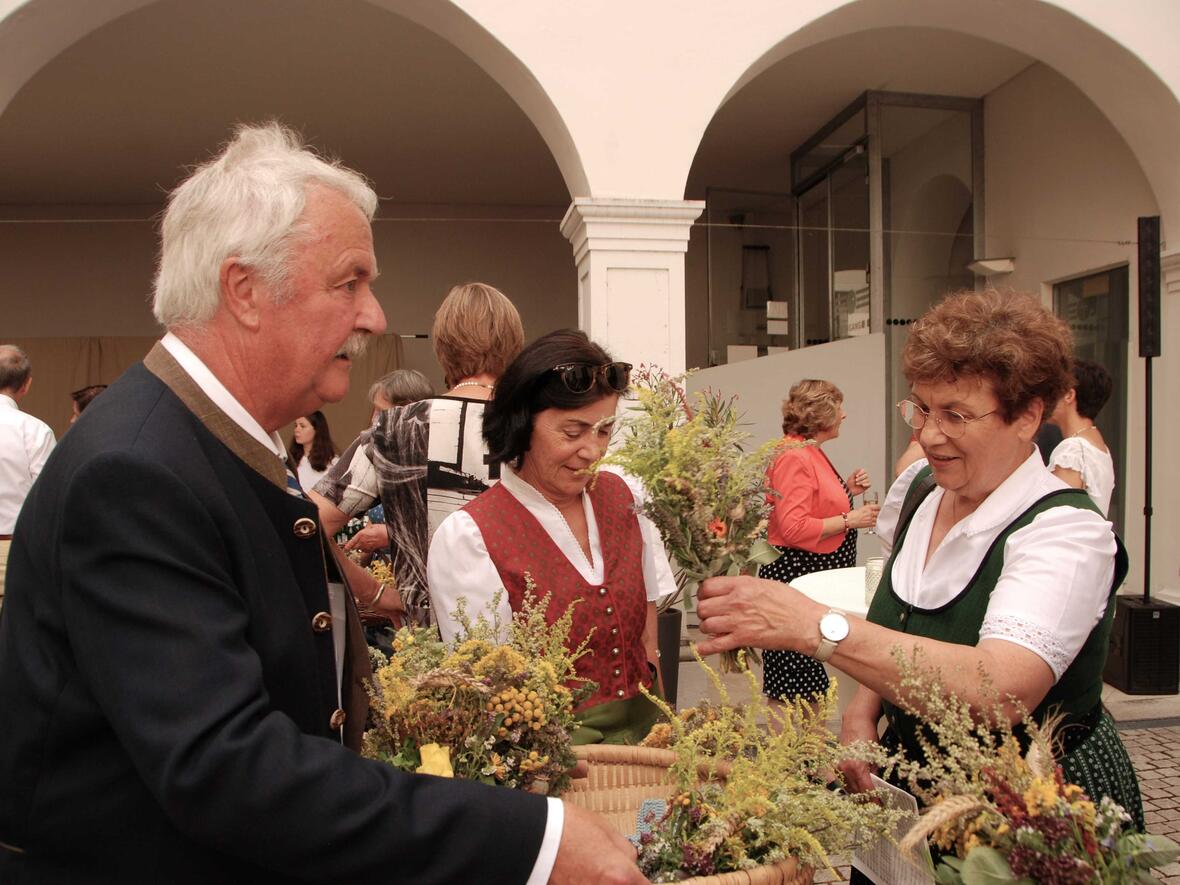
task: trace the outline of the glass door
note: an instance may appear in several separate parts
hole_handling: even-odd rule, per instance
[[[1075,357],[1100,364],[1110,373],[1113,382],[1111,398],[1099,413],[1095,422],[1111,450],[1115,467],[1116,483],[1108,516],[1121,535],[1124,523],[1126,462],[1127,364],[1129,330],[1128,303],[1129,272],[1126,266],[1116,268],[1055,284],[1053,288],[1055,313],[1068,323],[1074,335]]]

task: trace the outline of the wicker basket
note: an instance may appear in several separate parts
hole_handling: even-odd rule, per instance
[[[573,804],[596,812],[606,817],[619,832],[628,835],[635,831],[639,809],[645,799],[666,799],[673,790],[668,778],[669,768],[677,759],[673,751],[632,746],[600,745],[575,746],[575,755],[589,764],[586,778],[576,778],[563,798]],[[805,885],[813,881],[813,869],[801,868],[792,860],[749,870],[683,880],[694,885]]]

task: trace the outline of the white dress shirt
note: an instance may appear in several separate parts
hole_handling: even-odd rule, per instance
[[[44,465],[56,442],[53,432],[45,422],[20,410],[15,400],[8,395],[0,394],[0,534],[11,535],[19,512],[29,491]]]
[[[451,616],[460,598],[466,598],[468,616],[475,620],[481,613],[491,618],[493,597],[503,584],[475,521],[465,511],[457,511],[442,522],[432,539],[427,569],[432,608],[444,640],[452,640],[460,626]],[[534,517],[587,584],[601,584],[605,579],[605,569],[598,527],[589,496],[583,491],[582,501],[587,524],[591,557],[587,557],[559,510],[507,465],[501,465],[501,484]],[[676,585],[668,559],[656,528],[642,513],[637,513],[643,545],[642,568],[647,599],[652,602],[675,591]],[[505,632],[511,622],[511,608],[506,593],[501,593],[496,613]],[[634,479],[616,473],[626,482],[638,508],[642,505],[643,493]]]
[[[277,433],[267,433],[192,351],[175,335],[167,333],[162,340],[162,344],[206,395],[229,417],[252,437],[269,449],[284,462],[287,456],[282,440]],[[564,825],[564,807],[559,799],[548,798],[547,803],[548,813],[541,847],[526,885],[546,885],[555,863]],[[344,616],[343,585],[330,583],[329,590],[331,595],[334,641],[336,648],[338,694],[340,690],[344,637],[343,622]]]
[[[1115,540],[1111,524],[1093,511],[1062,505],[1037,516],[1031,524],[1010,535],[1005,544],[1003,570],[991,595],[978,638],[1006,640],[1035,652],[1050,666],[1057,680],[1067,669],[1106,610],[1114,571]],[[1046,469],[1036,449],[976,510],[952,527],[927,562],[929,539],[944,491],[937,486],[915,511],[904,544],[891,570],[892,589],[903,601],[925,610],[940,607],[957,597],[977,570],[991,544],[1015,518],[1046,493],[1069,487]],[[909,467],[891,486],[878,519],[877,530],[886,557],[891,551],[901,504],[915,476],[927,463],[924,458]]]

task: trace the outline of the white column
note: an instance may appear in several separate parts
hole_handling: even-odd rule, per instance
[[[579,327],[617,359],[635,364],[652,363],[674,374],[686,370],[684,261],[691,225],[705,208],[703,201],[575,198],[561,224],[561,231],[572,244],[578,276]]]

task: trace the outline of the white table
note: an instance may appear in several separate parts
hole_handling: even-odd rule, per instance
[[[868,613],[865,598],[864,577],[865,569],[862,565],[848,568],[834,569],[812,573],[798,577],[790,582],[791,586],[810,598],[820,603],[863,618]]]
[[[866,569],[862,566],[834,569],[803,575],[791,581],[791,586],[815,601],[832,608],[838,609],[849,615],[864,618],[868,607],[865,601],[864,574]],[[838,669],[824,663],[825,669],[837,685],[838,695],[837,717],[841,717],[859,686],[858,682]]]

